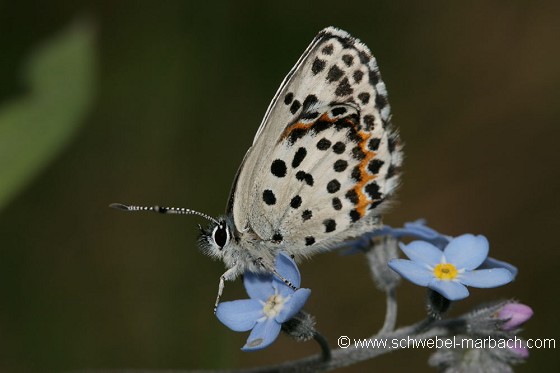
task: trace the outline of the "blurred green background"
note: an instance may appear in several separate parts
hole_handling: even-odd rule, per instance
[[[248,334],[229,331],[211,314],[222,264],[201,256],[196,247],[198,218],[119,213],[106,207],[112,202],[185,206],[214,215],[222,214],[232,179],[278,85],[317,32],[327,25],[339,26],[365,42],[374,51],[389,90],[394,119],[406,144],[405,172],[397,206],[384,219],[395,226],[424,216],[432,227],[452,236],[467,232],[486,234],[491,243],[491,255],[519,266],[520,273],[515,283],[495,290],[473,290],[470,298],[454,305],[451,314],[463,313],[477,304],[499,298],[515,298],[533,307],[535,314],[522,335],[527,338],[559,338],[558,241],[559,219],[560,1],[354,1],[211,2],[53,1],[0,2],[0,188],[0,297],[0,370],[13,372],[116,368],[173,369],[248,367],[302,357],[319,351],[314,343],[297,344],[283,335],[272,347],[257,353],[240,352]],[[384,311],[383,295],[374,288],[363,257],[340,258],[335,252],[318,256],[300,266],[304,286],[314,290],[306,308],[317,317],[318,327],[334,346],[338,336],[367,337],[381,327]],[[346,370],[433,372],[426,362],[431,351],[401,351]],[[422,319],[424,290],[407,282],[399,289],[399,326]],[[531,357],[518,371],[559,371],[560,359],[556,350],[531,350]],[[225,300],[245,296],[239,281],[226,287]]]

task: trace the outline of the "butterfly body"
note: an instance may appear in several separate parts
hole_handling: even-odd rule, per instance
[[[392,126],[386,88],[381,78],[376,61],[367,47],[344,31],[329,26],[317,35],[284,80],[274,97],[235,177],[227,205],[225,218],[214,219],[207,228],[203,228],[198,244],[205,253],[224,262],[228,271],[221,277],[219,294],[223,288],[223,282],[234,278],[246,271],[256,272],[265,271],[275,272],[273,264],[278,251],[283,251],[300,260],[342,244],[344,240],[358,236],[381,225],[380,215],[399,183],[399,173],[402,161],[402,147],[397,133]]]

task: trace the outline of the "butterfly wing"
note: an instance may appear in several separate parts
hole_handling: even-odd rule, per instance
[[[239,170],[233,186],[228,206],[228,212],[238,232],[249,232],[260,241],[281,245],[289,252],[304,256],[333,245],[347,238],[361,234],[376,224],[382,205],[397,187],[402,155],[398,136],[390,124],[390,112],[385,85],[381,79],[375,59],[367,47],[344,31],[329,26],[318,34],[285,79],[273,99]]]

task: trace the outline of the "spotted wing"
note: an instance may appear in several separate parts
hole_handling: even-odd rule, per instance
[[[228,208],[238,232],[251,232],[263,242],[279,244],[291,253],[304,256],[333,245],[349,237],[358,235],[375,225],[381,207],[397,186],[402,156],[398,136],[390,124],[390,112],[385,85],[382,81],[374,58],[366,46],[343,31],[330,27],[319,33],[287,76],[272,101],[234,182]]]

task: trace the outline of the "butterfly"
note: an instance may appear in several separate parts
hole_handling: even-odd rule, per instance
[[[112,204],[111,207],[128,211],[151,211],[169,214],[195,214],[210,220],[209,226],[201,229],[199,245],[205,254],[223,261],[228,270],[220,277],[217,306],[226,281],[233,280],[246,271],[274,273],[292,287],[291,283],[279,275],[274,268],[274,260],[279,250],[288,253],[297,261],[338,246],[345,241],[381,226],[381,214],[399,184],[399,175],[402,162],[402,146],[397,132],[391,124],[391,116],[386,87],[382,80],[376,61],[367,46],[340,29],[328,27],[319,32],[280,85],[235,176],[227,204],[225,216],[217,218],[186,208],[147,207]]]

